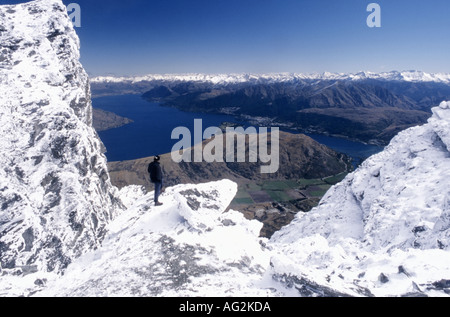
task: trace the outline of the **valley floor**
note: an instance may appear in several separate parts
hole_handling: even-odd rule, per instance
[[[264,225],[260,235],[269,239],[273,234],[284,226],[290,223],[298,212],[309,212],[312,208],[316,207],[320,200],[331,187],[343,180],[348,173],[344,172],[337,175],[316,179],[282,180],[276,180],[260,182],[249,182],[239,184],[238,192],[236,196],[233,200],[230,207],[236,210],[243,212],[248,219],[256,219],[261,221]]]

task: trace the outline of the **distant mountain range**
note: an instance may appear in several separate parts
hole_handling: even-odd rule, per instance
[[[185,74],[152,74],[141,76],[127,76],[123,77],[113,76],[99,76],[91,78],[91,83],[95,84],[104,83],[138,83],[156,81],[199,82],[207,82],[218,85],[242,83],[249,83],[247,82],[261,83],[288,82],[298,80],[347,80],[356,81],[368,79],[391,81],[418,82],[432,82],[450,84],[450,73],[429,73],[413,70],[408,71],[395,71],[379,73],[370,72],[346,73],[334,73],[330,72],[306,74],[286,73],[264,74],[259,75],[255,74],[203,74],[199,73]]]
[[[266,125],[279,126],[302,132],[310,132],[340,136],[365,142],[385,145],[399,132],[409,127],[424,124],[431,115],[431,108],[435,107],[443,100],[450,99],[450,74],[431,74],[418,71],[378,73],[365,72],[350,74],[323,73],[310,75],[298,74],[250,75],[249,74],[223,75],[188,74],[184,75],[152,75],[137,77],[98,77],[90,79],[94,96],[117,94],[142,94],[148,101],[157,102],[186,111],[221,113],[232,114],[256,125]]]

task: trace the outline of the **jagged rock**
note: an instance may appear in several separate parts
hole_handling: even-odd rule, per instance
[[[389,278],[383,273],[381,273],[378,278],[379,281],[384,284],[389,282]]]
[[[105,225],[115,216],[120,206],[119,201],[112,198],[117,190],[110,184],[102,143],[92,127],[92,110],[88,77],[79,61],[79,40],[73,28],[65,7],[60,0],[41,0],[13,6],[0,6],[0,56],[0,102],[2,106],[0,110],[0,207],[0,263],[4,273],[17,272],[16,268],[22,268],[23,274],[29,274],[29,269],[61,272],[78,256],[99,246],[104,235]]]
[[[442,280],[432,283],[432,289],[443,291],[447,294],[450,294],[450,280],[442,279]]]

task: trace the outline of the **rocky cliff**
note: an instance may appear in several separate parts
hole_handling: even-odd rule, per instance
[[[105,225],[113,218],[121,204],[115,196],[115,190],[110,183],[103,146],[92,126],[92,110],[88,77],[79,61],[79,40],[73,28],[65,7],[60,0],[37,0],[25,4],[0,6],[0,13],[0,149],[0,262],[2,273],[25,274],[39,270],[60,271],[66,268],[74,259],[88,250],[98,248],[105,234]]]

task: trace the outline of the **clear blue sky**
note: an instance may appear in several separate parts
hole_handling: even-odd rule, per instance
[[[76,1],[81,7],[82,27],[76,29],[81,39],[83,64],[91,75],[132,75],[152,73],[182,73],[193,72],[210,73],[325,72],[340,72],[408,70],[414,69],[429,72],[450,72],[450,0],[241,0],[64,0],[65,5]],[[382,28],[370,28],[365,24],[369,13],[365,10],[372,1],[381,5]],[[26,1],[14,1],[0,0],[0,3],[17,3]]]

